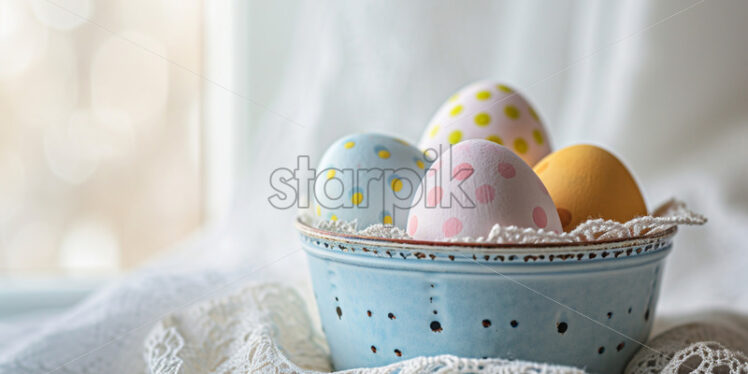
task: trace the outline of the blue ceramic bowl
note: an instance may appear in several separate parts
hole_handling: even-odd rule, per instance
[[[671,248],[676,227],[659,234],[632,239],[578,244],[551,244],[537,245],[442,243],[372,238],[331,233],[297,223],[308,259],[318,309],[336,370],[378,366],[419,356],[451,354],[463,357],[495,357],[571,365],[597,373],[619,373],[649,335],[657,302],[664,258]]]

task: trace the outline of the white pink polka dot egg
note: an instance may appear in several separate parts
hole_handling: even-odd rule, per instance
[[[319,219],[349,221],[357,220],[359,229],[364,229],[373,224],[385,224],[405,228],[409,208],[415,190],[429,165],[422,152],[405,141],[387,135],[367,133],[346,136],[333,143],[326,151],[320,161],[314,186],[314,213]]]
[[[487,236],[494,225],[525,227],[562,232],[561,222],[553,202],[544,185],[530,167],[512,151],[505,147],[489,141],[478,139],[472,139],[461,142],[443,153],[428,169],[416,193],[408,218],[407,233],[416,240],[440,241],[464,237],[478,238]]]
[[[546,131],[536,112],[527,100],[517,91],[505,85],[490,81],[481,81],[469,85],[457,92],[440,107],[429,123],[419,143],[419,148],[423,150],[434,149],[438,153],[444,152],[449,146],[470,139],[485,139],[510,148],[531,166],[550,153],[551,149]]]

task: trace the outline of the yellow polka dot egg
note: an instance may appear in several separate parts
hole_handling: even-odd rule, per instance
[[[387,224],[406,229],[408,211],[413,195],[429,165],[422,152],[412,145],[400,139],[386,135],[370,133],[363,133],[346,136],[338,140],[329,147],[320,160],[314,185],[314,214],[321,219],[332,220],[357,221],[359,230],[374,224]]]
[[[531,167],[551,151],[548,137],[541,121],[533,107],[520,93],[506,85],[490,81],[480,81],[467,86],[449,98],[438,110],[429,123],[418,145],[423,150],[433,149],[439,155],[451,146],[467,139],[485,139],[505,146],[513,151]]]

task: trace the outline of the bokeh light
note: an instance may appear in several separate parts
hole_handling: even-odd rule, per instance
[[[136,266],[190,234],[202,223],[201,168],[201,78],[194,73],[202,70],[201,1],[195,0],[156,2],[144,0],[114,0],[103,3],[90,0],[0,0],[0,159],[0,277],[65,274],[113,273]]]
[[[67,121],[71,112],[75,109],[79,99],[79,83],[78,66],[81,62],[76,54],[73,40],[69,36],[56,34],[49,34],[50,43],[30,66],[23,73],[8,77],[0,89],[4,94],[3,98],[11,107],[15,120],[27,126],[42,127],[52,126]]]
[[[102,272],[113,271],[119,268],[120,262],[120,249],[117,237],[111,228],[100,219],[84,219],[73,223],[63,236],[60,249],[60,262],[63,268],[74,273]]]
[[[0,0],[0,56],[4,56],[3,61],[0,65],[0,79],[21,73],[42,53],[46,46],[47,40],[47,30],[34,21],[28,9],[24,7],[22,2],[13,0]]]
[[[145,35],[132,31],[128,31],[108,39],[96,50],[91,69],[91,95],[93,107],[97,109],[107,109],[120,110],[128,113],[136,125],[149,125],[146,121],[163,112],[166,101],[168,89],[168,62],[164,59],[167,54],[161,43]]]
[[[43,141],[46,160],[51,171],[58,177],[72,184],[79,184],[87,180],[96,170],[99,160],[96,129],[85,114],[74,113],[68,123],[50,127],[46,129]]]

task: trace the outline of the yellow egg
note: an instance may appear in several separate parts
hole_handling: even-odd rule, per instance
[[[603,218],[623,223],[635,217],[647,215],[647,209],[640,190],[631,174],[621,161],[604,149],[591,145],[576,145],[564,148],[548,155],[535,165],[534,170],[547,188],[558,211],[564,231],[570,231],[589,218]]]

